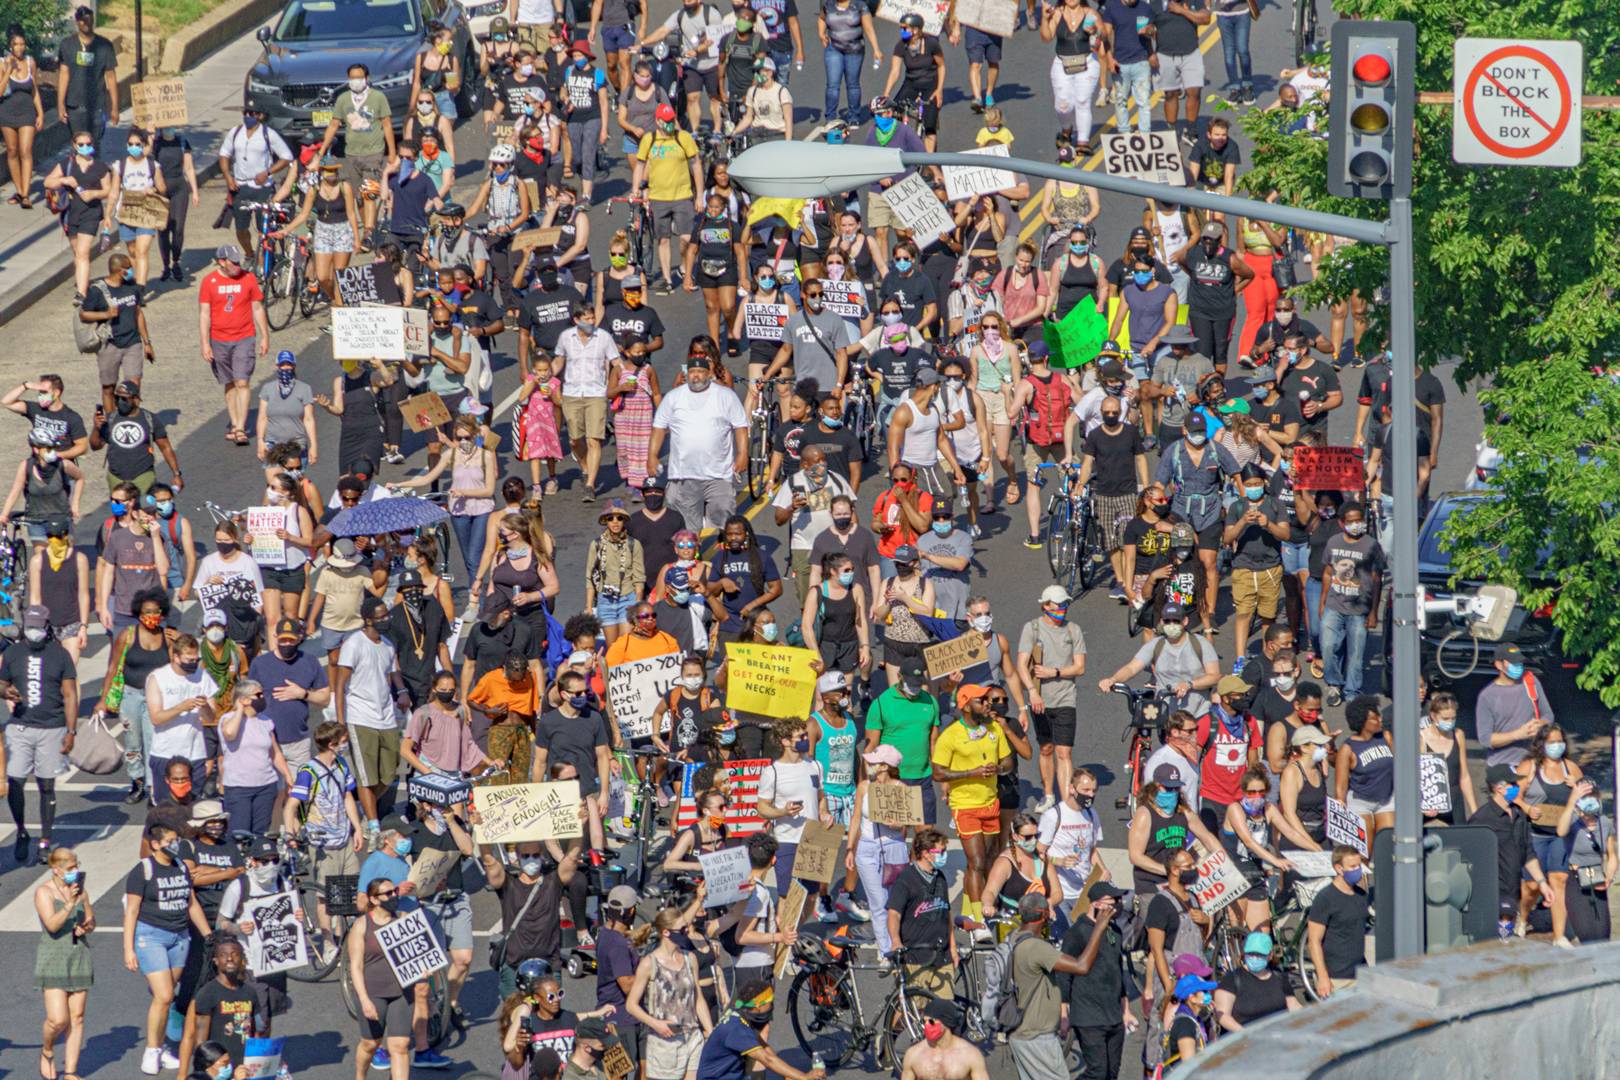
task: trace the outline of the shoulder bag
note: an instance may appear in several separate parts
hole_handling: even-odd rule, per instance
[[[543,878],[534,884],[524,902],[516,914],[511,925],[503,925],[502,930],[491,935],[488,945],[488,959],[491,970],[498,972],[504,964],[508,940],[514,928],[520,923],[532,904],[544,882]]]

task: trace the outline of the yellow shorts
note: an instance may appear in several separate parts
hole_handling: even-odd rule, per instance
[[[866,226],[870,228],[890,227],[898,224],[902,224],[894,214],[883,194],[877,191],[873,191],[868,193],[867,215]]]
[[[564,395],[562,399],[562,411],[568,427],[568,432],[571,439],[587,438],[599,440],[605,439],[607,404],[605,397],[573,397]]]
[[[1038,465],[1045,463],[1055,463],[1062,460],[1064,452],[1063,443],[1060,441],[1048,446],[1039,446],[1031,442],[1026,444],[1024,460],[1024,468],[1033,480]]]
[[[1276,618],[1280,602],[1283,573],[1281,565],[1263,570],[1234,568],[1230,571],[1232,596],[1236,615],[1247,617],[1257,612],[1264,619]]]

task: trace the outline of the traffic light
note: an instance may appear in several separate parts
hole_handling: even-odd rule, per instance
[[[1465,825],[1424,830],[1423,841],[1425,952],[1439,952],[1497,938],[1498,890],[1497,837],[1488,827]],[[1393,829],[1378,832],[1373,845],[1373,903],[1381,910],[1393,910],[1389,886],[1393,879]],[[1380,961],[1394,959],[1394,934],[1391,919],[1379,918],[1375,923],[1375,957]]]
[[[1344,197],[1386,200],[1410,196],[1415,95],[1414,88],[1415,30],[1410,22],[1342,20],[1334,25],[1332,33],[1328,187],[1331,194]]]

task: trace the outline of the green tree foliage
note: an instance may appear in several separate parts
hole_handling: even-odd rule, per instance
[[[1577,169],[1460,167],[1451,161],[1452,108],[1418,106],[1413,188],[1417,360],[1426,367],[1455,357],[1459,385],[1477,387],[1493,422],[1489,437],[1505,458],[1496,480],[1502,498],[1453,517],[1447,540],[1459,576],[1514,584],[1532,608],[1551,602],[1569,654],[1586,661],[1579,683],[1620,705],[1620,450],[1620,388],[1595,370],[1620,363],[1620,111],[1584,110],[1583,161]],[[1458,37],[1580,41],[1584,47],[1586,94],[1614,94],[1620,86],[1620,22],[1614,0],[1354,0],[1334,6],[1359,18],[1409,20],[1418,28],[1417,89],[1450,92],[1453,42]],[[1286,131],[1288,115],[1253,113],[1244,122],[1256,148],[1246,186],[1259,197],[1275,189],[1285,202],[1376,220],[1387,212],[1380,203],[1332,198],[1326,191],[1326,143]],[[1384,250],[1356,244],[1338,250],[1301,294],[1311,304],[1340,299],[1356,288],[1369,297],[1388,280]],[[1372,347],[1384,338],[1388,310],[1380,305],[1370,311]]]
[[[69,25],[67,18],[68,7],[67,0],[0,0],[0,30],[8,30],[13,26],[21,27],[35,57],[54,56],[57,42]]]

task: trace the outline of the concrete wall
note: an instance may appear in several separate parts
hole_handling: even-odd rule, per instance
[[[1620,1026],[1611,1021],[1620,1011],[1620,942],[1563,950],[1544,943],[1516,940],[1364,968],[1354,990],[1325,1003],[1275,1017],[1209,1048],[1177,1076],[1207,1080],[1302,1077],[1348,1080],[1557,1077],[1568,1080],[1613,1076],[1620,1072]]]

